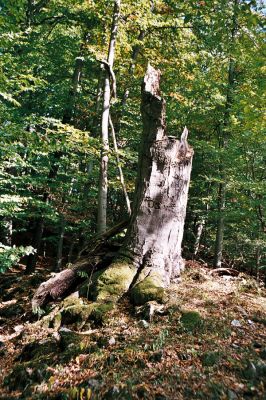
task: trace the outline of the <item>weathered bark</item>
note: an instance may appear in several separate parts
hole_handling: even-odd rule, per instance
[[[164,288],[179,277],[184,264],[181,254],[181,248],[193,152],[192,148],[187,144],[187,131],[186,127],[179,142],[175,137],[166,135],[165,122],[165,102],[159,95],[159,86],[160,72],[149,66],[142,89],[142,104],[143,134],[139,157],[138,175],[132,216],[123,247],[114,263],[98,276],[96,276],[89,289],[90,297],[97,301],[115,301],[130,289],[131,299],[136,304],[140,304],[150,300],[164,301]]]
[[[107,224],[107,203],[108,181],[108,163],[109,159],[108,155],[109,151],[109,139],[108,134],[109,118],[111,95],[112,97],[111,90],[110,79],[112,74],[114,61],[116,40],[117,34],[120,9],[120,0],[115,0],[114,5],[113,18],[111,30],[111,34],[109,46],[107,63],[104,64],[106,68],[104,85],[103,100],[102,127],[101,137],[102,145],[99,186],[98,199],[97,226],[97,233],[100,234],[106,230]]]
[[[160,73],[149,66],[142,89],[142,103],[143,135],[139,159],[138,176],[133,213],[126,240],[126,248],[133,257],[134,262],[138,267],[145,268],[149,271],[158,271],[162,277],[164,284],[169,284],[171,280],[179,276],[184,264],[181,255],[181,245],[182,241],[192,161],[193,151],[187,142],[187,129],[185,128],[180,141],[172,136],[167,136],[165,124],[165,101],[159,95],[159,85]]]

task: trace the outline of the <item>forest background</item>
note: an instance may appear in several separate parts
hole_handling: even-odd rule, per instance
[[[162,72],[161,91],[167,102],[167,124],[170,134],[179,137],[185,124],[189,131],[189,141],[195,150],[183,247],[184,257],[219,266],[229,266],[256,274],[265,274],[265,156],[266,152],[264,107],[265,103],[265,35],[263,2],[235,0],[178,1],[172,0],[139,1],[123,0],[120,7],[113,68],[117,95],[112,98],[110,111],[117,142],[118,151],[111,139],[106,150],[109,159],[108,182],[107,227],[111,227],[129,217],[119,171],[122,167],[126,188],[131,202],[133,198],[139,144],[142,125],[140,113],[140,85],[149,62]],[[72,263],[78,253],[97,232],[98,189],[100,176],[103,88],[106,72],[103,60],[107,59],[113,16],[113,2],[105,0],[27,0],[0,1],[0,132],[1,136],[0,157],[0,271],[4,272],[23,257],[27,265],[26,273],[33,272],[37,261],[47,263],[54,271]]]

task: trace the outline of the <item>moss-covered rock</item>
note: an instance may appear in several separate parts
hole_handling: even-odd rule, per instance
[[[146,277],[135,285],[130,292],[130,298],[134,305],[142,305],[150,301],[155,301],[159,303],[166,303],[166,294],[163,285],[162,280],[159,274],[154,273]]]
[[[75,332],[65,328],[61,328],[59,332],[61,339],[60,343],[61,345],[61,352],[59,356],[61,362],[66,362],[72,359],[76,356],[80,354],[86,354],[94,352],[98,350],[97,344],[93,342],[90,334],[86,335]]]
[[[135,267],[132,265],[121,261],[117,261],[103,271],[93,275],[92,282],[87,291],[89,298],[95,301],[114,302],[118,300],[123,294],[127,292],[133,279],[135,275],[136,271]],[[84,286],[83,291],[84,293]]]
[[[202,323],[202,319],[199,313],[195,311],[183,311],[180,320],[180,322],[185,329],[189,331],[193,331],[200,327],[200,326]]]
[[[51,371],[46,367],[48,367],[45,363],[35,362],[23,362],[25,363],[18,364],[13,368],[10,374],[6,377],[4,381],[4,385],[9,387],[10,390],[23,390],[27,387],[31,393],[30,385],[37,384],[35,383],[40,383],[44,380],[48,379],[52,375]]]
[[[64,325],[74,325],[79,328],[86,322],[91,314],[93,309],[93,304],[89,303],[84,299],[79,298],[72,296],[67,297],[62,303],[62,307],[60,312],[61,316],[61,323]]]
[[[17,360],[21,361],[40,360],[44,359],[47,360],[49,355],[57,354],[59,348],[57,340],[53,337],[40,341],[36,341],[26,344],[22,350],[21,354],[17,357]]]
[[[110,315],[110,312],[115,309],[115,304],[112,302],[100,303],[102,302],[97,302],[93,304],[93,310],[90,316],[90,320],[95,321],[93,322],[97,324],[95,325],[102,325],[106,324],[109,319]]]

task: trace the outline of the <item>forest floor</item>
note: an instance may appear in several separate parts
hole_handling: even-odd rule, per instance
[[[35,274],[29,277],[24,276],[19,268],[10,271],[0,278],[0,399],[67,399],[71,400],[108,399],[248,399],[266,399],[266,313],[266,292],[255,280],[245,275],[236,277],[215,275],[207,268],[189,261],[181,283],[169,288],[169,303],[151,317],[146,308],[140,309],[138,314],[124,299],[105,325],[78,330],[72,326],[45,327],[31,312],[30,300],[36,287],[48,277],[49,272],[39,268]]]

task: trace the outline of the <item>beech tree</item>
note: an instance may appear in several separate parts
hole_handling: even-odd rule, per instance
[[[179,277],[184,265],[181,253],[181,249],[192,162],[193,151],[187,141],[188,130],[184,129],[180,141],[174,136],[166,135],[165,110],[165,101],[160,95],[159,83],[160,79],[160,72],[149,65],[142,86],[142,96],[141,109],[143,125],[143,131],[139,154],[138,171],[134,201],[133,211],[124,243],[114,260],[104,271],[100,271],[94,274],[85,285],[87,296],[95,301],[102,302],[115,302],[130,289],[130,295],[134,304],[143,304],[151,299],[160,302],[165,301],[164,288]],[[76,277],[77,269],[74,265],[73,271],[66,271],[40,286],[33,299],[33,308],[41,307],[49,298],[56,298],[66,292],[73,284]],[[83,272],[85,265],[81,265]]]

